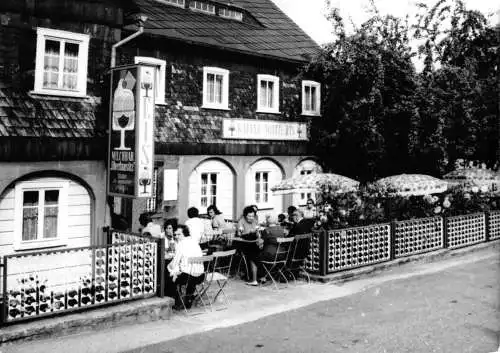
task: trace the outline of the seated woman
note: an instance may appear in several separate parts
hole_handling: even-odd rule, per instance
[[[188,259],[192,257],[197,257],[204,256],[198,242],[190,236],[189,229],[185,226],[179,225],[175,231],[174,236],[179,239],[176,248],[175,255],[171,262],[168,264],[167,269],[176,287],[187,283],[185,304],[186,308],[191,307],[194,297],[193,295],[197,284],[201,283],[204,279],[204,268],[202,264],[188,264]],[[177,290],[175,292],[175,307],[180,309],[182,304]]]
[[[207,213],[210,218],[211,222],[212,230],[217,231],[221,231],[226,228],[226,223],[223,215],[218,209],[215,205],[210,205],[207,209]]]
[[[240,237],[247,241],[256,241],[251,243],[237,242],[234,243],[237,248],[244,254],[250,267],[250,280],[246,285],[258,286],[257,277],[257,267],[256,263],[257,257],[260,251],[259,243],[261,242],[258,223],[256,219],[256,214],[255,209],[251,206],[246,206],[243,211],[243,215],[238,222],[236,232],[236,236]]]
[[[307,201],[306,207],[305,207],[303,211],[304,215],[303,217],[306,219],[314,219],[317,217],[317,213],[313,198],[312,200],[310,197]]]

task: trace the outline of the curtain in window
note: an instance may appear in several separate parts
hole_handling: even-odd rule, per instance
[[[58,41],[50,40],[46,40],[45,43],[44,68],[43,75],[43,87],[48,88],[58,88],[59,71],[59,67],[60,49],[61,43]]]
[[[23,193],[23,212],[22,235],[22,241],[36,240],[38,231],[38,210],[39,196],[38,191],[27,191]]]
[[[209,103],[222,104],[223,98],[223,75],[219,75],[208,73],[207,76],[207,100]]]
[[[77,89],[78,69],[78,63],[79,45],[72,43],[65,43],[64,57],[63,80],[63,89],[75,90]]]
[[[44,200],[44,219],[43,234],[43,238],[57,238],[58,208],[59,190],[46,190]]]

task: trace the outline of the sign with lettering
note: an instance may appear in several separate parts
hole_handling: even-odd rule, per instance
[[[223,119],[223,138],[228,139],[239,139],[262,140],[308,140],[307,133],[307,124],[299,122],[289,122],[262,120],[243,119]]]
[[[109,141],[108,194],[112,196],[137,198],[144,197],[152,197],[152,187],[154,152],[154,71],[154,66],[141,65],[113,68],[111,75],[110,124]]]

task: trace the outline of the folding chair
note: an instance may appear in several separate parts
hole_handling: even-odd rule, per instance
[[[293,278],[296,283],[297,279],[294,272],[299,273],[301,271],[306,274],[308,282],[310,284],[310,277],[304,266],[305,260],[309,254],[310,248],[310,241],[312,236],[309,232],[308,234],[300,234],[295,236],[294,239],[285,271],[289,273]]]
[[[187,259],[188,266],[191,268],[196,265],[202,265],[204,269],[201,280],[199,277],[189,276],[185,284],[177,285],[177,289],[183,308],[187,314],[187,309],[185,299],[189,285],[194,283],[194,296],[192,304],[199,302],[201,302],[205,310],[207,308],[207,304],[211,307],[211,301],[207,294],[207,292],[212,282],[213,266],[213,261],[214,257],[211,255],[206,256],[192,257]],[[184,288],[184,294],[183,291],[183,286]]]
[[[214,257],[213,271],[211,275],[212,277],[212,282],[217,284],[216,292],[212,299],[212,304],[215,304],[218,296],[222,294],[226,306],[230,304],[227,296],[224,290],[229,280],[230,273],[233,257],[237,250],[230,250],[228,251],[215,252],[211,255]]]
[[[240,248],[250,246],[253,244],[256,244],[257,240],[246,240],[239,238],[237,239],[233,239],[233,247],[235,244],[235,242],[240,244],[239,249],[236,254],[236,255],[240,257],[236,271],[237,275],[240,273],[242,263],[244,264],[246,280],[250,280],[249,275],[250,271],[249,270],[248,261],[243,250]]]
[[[286,266],[289,254],[294,238],[277,238],[277,248],[275,256],[272,261],[261,260],[260,263],[265,271],[266,273],[266,277],[269,277],[272,281],[276,289],[279,289],[277,282],[280,277],[284,279],[287,285],[288,284],[288,280],[284,274],[283,270]]]

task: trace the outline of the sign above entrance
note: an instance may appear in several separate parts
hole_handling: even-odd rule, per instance
[[[243,119],[223,119],[223,138],[228,139],[270,140],[296,140],[303,141],[308,140],[307,133],[307,124],[298,122],[289,122],[262,120]]]
[[[108,194],[112,196],[144,198],[152,197],[154,150],[154,77],[154,66],[135,65],[113,69],[111,76],[110,122],[109,143],[108,188]]]

